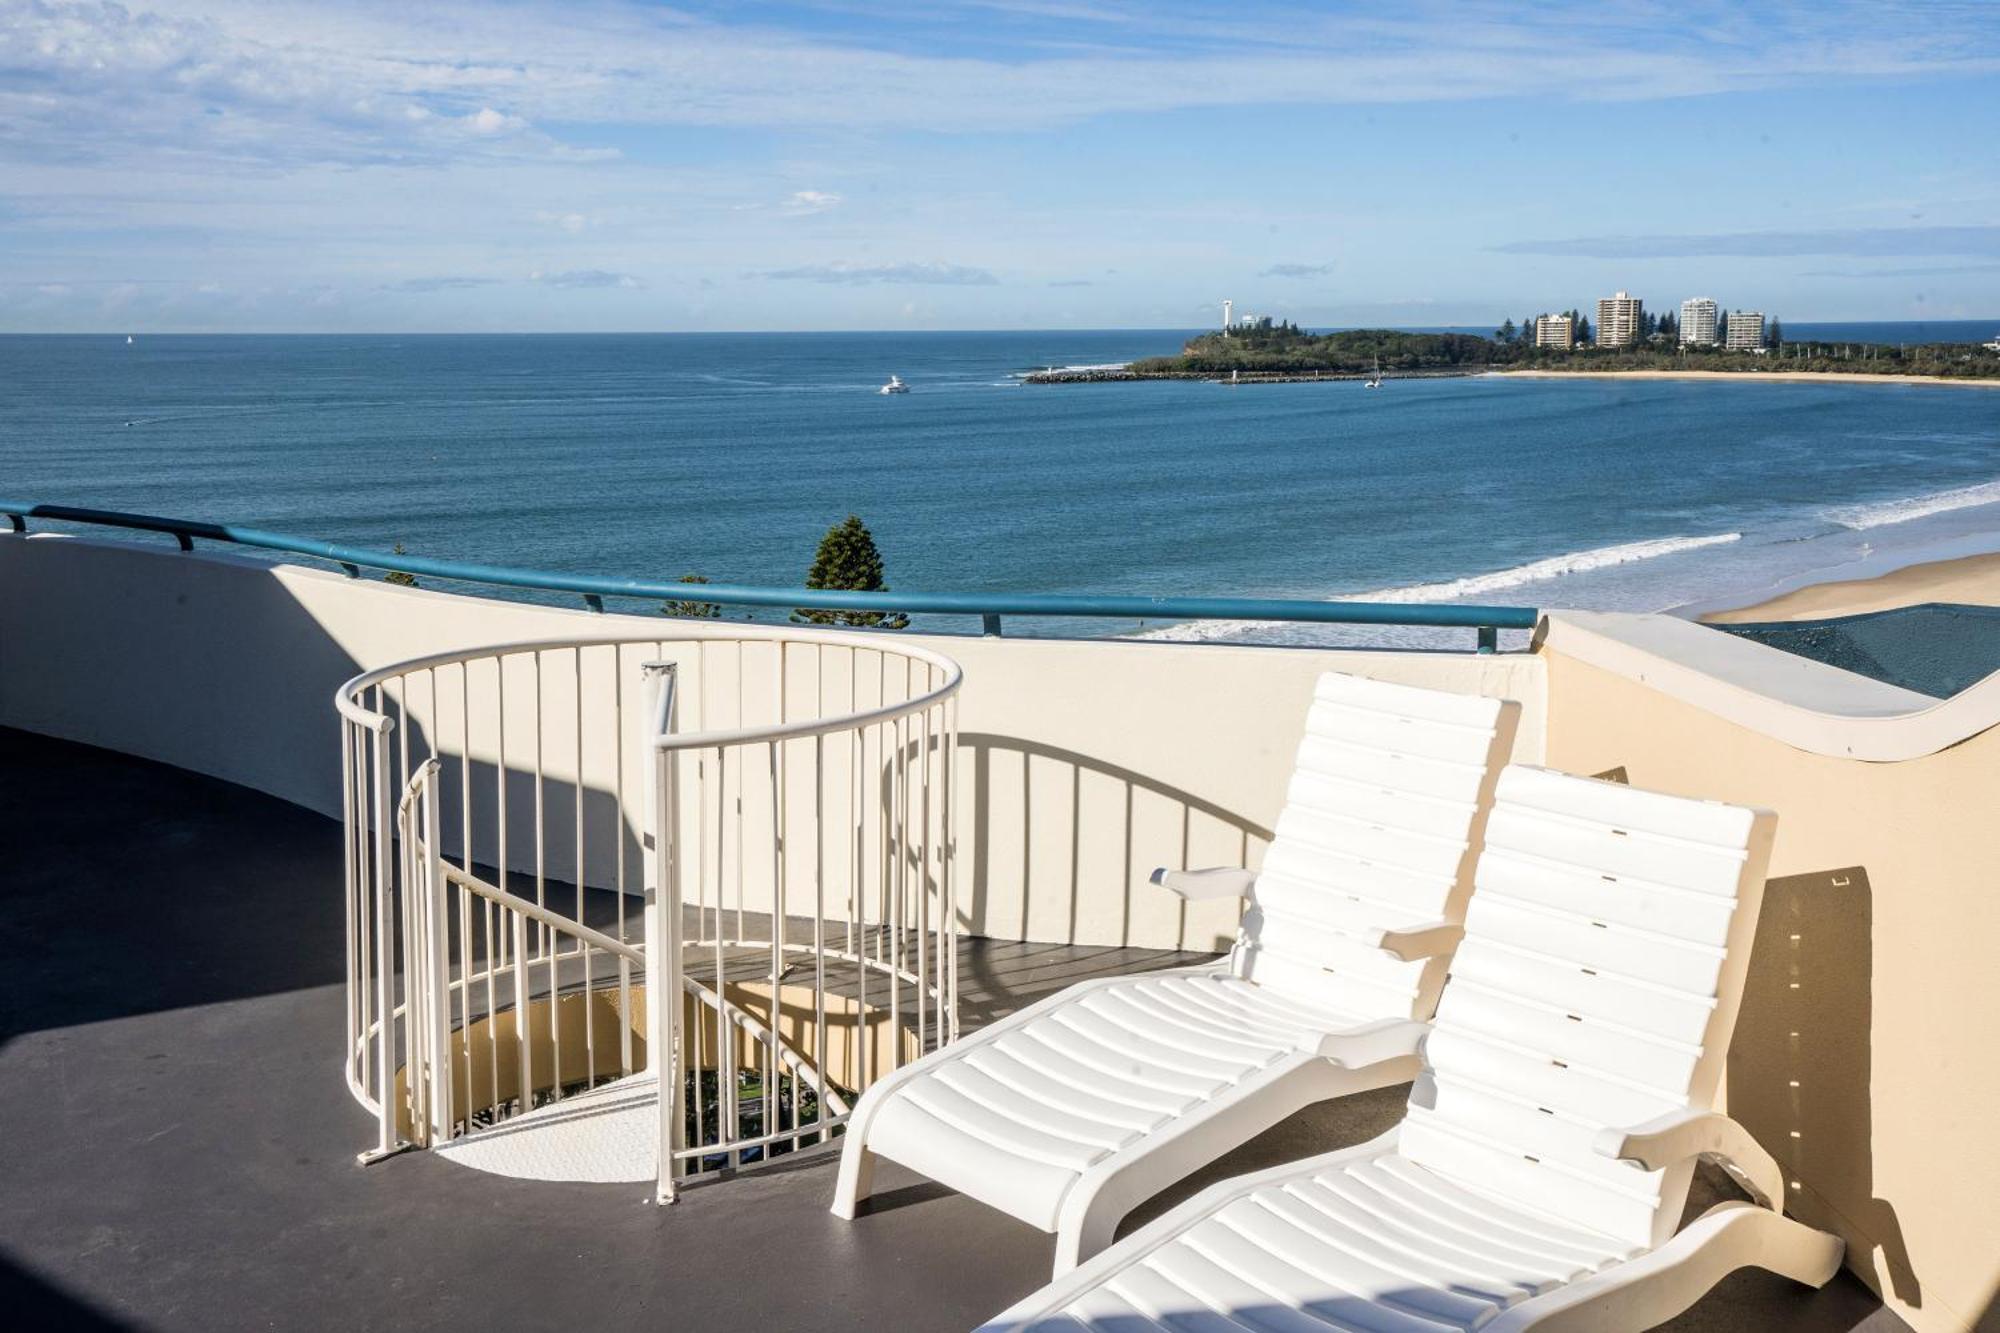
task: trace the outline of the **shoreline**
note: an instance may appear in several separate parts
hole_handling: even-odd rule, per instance
[[[1489,370],[1482,373],[1488,377],[1538,379],[1616,379],[1639,380],[1772,381],[1792,383],[1816,383],[1920,384],[1988,388],[2000,388],[2000,378],[1982,378],[1860,372],[1664,370]]]
[[[1049,369],[1021,374],[1020,383],[1038,385],[1172,381],[1230,384],[1353,383],[1375,379],[1374,371],[1247,371],[1232,379],[1230,372],[1181,370],[1165,371],[1134,371],[1128,367],[1099,366]],[[1464,378],[1494,373],[1481,367],[1410,370],[1382,375],[1385,380]]]
[[[1831,383],[1890,385],[1907,384],[2000,389],[2000,377],[1984,378],[1866,372],[1662,370],[1643,369],[1605,370],[1496,369],[1489,367],[1463,367],[1384,372],[1384,381],[1454,378],[1512,378],[1542,380],[1726,381],[1736,382]],[[1135,371],[1127,367],[1095,366],[1048,369],[1020,374],[1019,383],[1039,385],[1176,381],[1233,384],[1353,383],[1374,378],[1373,371],[1246,371],[1233,380],[1227,372],[1201,371]]]
[[[1730,624],[1817,620],[1865,614],[1933,602],[2000,606],[2000,553],[1982,553],[1911,564],[1869,577],[1833,580],[1805,585],[1747,605],[1704,612],[1695,617],[1702,624]]]

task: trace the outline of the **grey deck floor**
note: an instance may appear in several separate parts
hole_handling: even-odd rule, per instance
[[[476,1174],[422,1153],[361,1169],[352,1157],[373,1130],[341,1082],[339,832],[329,821],[246,790],[145,762],[0,729],[0,1217],[0,1321],[13,1328],[305,1329],[356,1328],[968,1329],[1046,1278],[1050,1239],[991,1210],[886,1166],[876,1206],[852,1225],[830,1217],[831,1158],[785,1163],[698,1190],[664,1210],[632,1186],[537,1185]],[[1848,1275],[1814,1294],[1761,1274],[1737,1274],[1674,1325],[1675,1329],[1834,1330],[1902,1328]],[[1156,1202],[1139,1220],[1211,1179],[1368,1138],[1399,1117],[1402,1091],[1388,1090],[1306,1111]],[[983,988],[977,1008],[991,1014],[1083,975],[1175,961],[1174,955],[993,945],[967,963]]]

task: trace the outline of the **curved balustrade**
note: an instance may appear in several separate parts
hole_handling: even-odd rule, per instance
[[[347,894],[347,1083],[378,1121],[371,1157],[478,1131],[663,1065],[656,1171],[664,1199],[684,1176],[825,1142],[868,1083],[956,1033],[956,904],[951,833],[958,666],[945,657],[892,636],[690,624],[643,636],[513,644],[419,658],[358,676],[341,687]]]

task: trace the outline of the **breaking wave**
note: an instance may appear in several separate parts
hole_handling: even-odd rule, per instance
[[[1853,530],[1867,530],[1955,510],[2000,502],[2000,480],[1981,484],[1882,502],[1838,507],[1824,511],[1824,516],[1830,521]]]
[[[1442,603],[1466,600],[1548,580],[1736,542],[1743,534],[1735,532],[1697,536],[1680,536],[1627,543],[1552,556],[1507,569],[1446,581],[1344,595],[1328,600],[1397,603]],[[1182,623],[1143,632],[1140,637],[1180,641],[1204,641],[1231,637],[1265,622],[1231,620]]]
[[[1742,533],[1733,533],[1653,539],[1549,557],[1509,569],[1444,582],[1381,590],[1335,599],[1358,601],[1401,603],[1451,602],[1547,580],[1740,541]]]

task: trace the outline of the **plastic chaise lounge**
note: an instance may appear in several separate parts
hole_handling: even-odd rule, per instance
[[[1260,870],[1157,871],[1152,879],[1188,899],[1248,896],[1251,903],[1232,953],[1220,965],[1082,982],[907,1066],[867,1090],[848,1122],[833,1212],[847,1219],[869,1192],[875,1156],[887,1157],[1055,1235],[1056,1274],[1110,1243],[1118,1221],[1139,1202],[1313,1102],[1410,1080],[1418,1070],[1407,1031],[1431,1015],[1470,889],[1471,847],[1512,736],[1516,704],[1328,673],[1317,682],[1287,799]]]
[[[1402,1125],[1362,1146],[1224,1182],[1191,1199],[984,1326],[981,1333],[1076,1333],[1080,1329],[1470,1330],[1641,1330],[1675,1316],[1733,1269],[1754,1264],[1817,1287],[1838,1269],[1842,1242],[1784,1217],[1781,1169],[1738,1124],[1711,1109],[1733,1027],[1761,898],[1773,817],[1763,813],[1514,766],[1502,774],[1465,927]],[[1696,1158],[1722,1158],[1757,1201],[1717,1204],[1676,1234]]]

